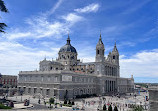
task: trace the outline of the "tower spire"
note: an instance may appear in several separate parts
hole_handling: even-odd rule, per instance
[[[116,44],[116,39],[115,42],[114,47],[112,52],[118,52]]]
[[[67,44],[68,45],[70,45],[70,40],[71,42],[69,35],[69,31],[68,33]]]
[[[100,40],[101,38],[101,29],[100,31]]]
[[[101,29],[100,31],[100,35],[98,43],[98,45],[101,44],[103,44],[101,34]]]

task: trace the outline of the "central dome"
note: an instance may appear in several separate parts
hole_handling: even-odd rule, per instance
[[[69,35],[67,39],[67,44],[60,48],[59,52],[72,52],[77,53],[76,49],[70,44],[70,40]]]

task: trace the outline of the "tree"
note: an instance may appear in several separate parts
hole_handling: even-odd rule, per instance
[[[114,110],[114,111],[118,111],[118,109],[115,105]]]
[[[65,98],[64,103],[65,104],[67,104],[67,100]]]
[[[75,103],[76,102],[72,101],[72,105],[75,105]]]
[[[103,111],[106,111],[107,107],[106,109],[106,104],[104,104],[103,109]]]
[[[49,103],[54,104],[54,100],[55,102],[54,98],[50,98],[49,101]]]
[[[68,104],[71,104],[71,101],[69,100]]]
[[[5,13],[9,12],[5,5],[4,1],[2,0],[0,0],[0,10],[1,12],[5,12]],[[4,23],[0,23],[0,32],[6,33],[5,32],[4,30],[6,29],[4,28],[8,26]]]
[[[111,104],[108,108],[108,111],[112,111],[112,107]]]

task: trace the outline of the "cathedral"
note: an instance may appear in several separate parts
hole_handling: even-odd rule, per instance
[[[61,47],[58,53],[58,58],[55,60],[46,60],[46,58],[39,63],[39,70],[33,71],[20,71],[19,73],[18,90],[23,92],[24,94],[29,95],[40,95],[43,97],[55,97],[61,100],[66,99],[64,98],[70,99],[74,99],[80,97],[84,95],[94,96],[95,95],[100,96],[112,94],[117,94],[130,93],[134,91],[134,81],[133,77],[129,78],[124,78],[120,77],[119,54],[117,47],[115,42],[115,44],[113,49],[106,58],[104,54],[105,52],[104,44],[102,40],[101,33],[100,36],[98,43],[96,45],[96,51],[95,62],[91,62],[85,63],[81,62],[77,57],[78,54],[75,48],[71,44],[69,34],[65,45]]]

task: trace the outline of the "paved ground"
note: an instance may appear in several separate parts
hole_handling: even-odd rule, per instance
[[[24,106],[24,103],[17,103],[19,104],[14,104],[14,108],[12,109],[21,109],[32,108],[33,106],[33,104],[31,104],[28,106]]]
[[[75,101],[75,105],[80,108],[84,107],[86,111],[96,111],[98,107],[101,107],[102,110],[103,105],[106,104],[108,108],[109,103],[110,105],[111,103],[112,107],[117,106],[119,110],[120,111],[128,111],[131,109],[125,106],[127,105],[131,105],[131,104],[135,105],[135,104],[139,105],[143,105],[143,107],[146,103],[148,109],[149,102],[147,101],[145,101],[145,96],[148,96],[148,93],[144,92],[146,93],[139,93],[141,94],[135,97],[132,95],[121,97],[120,98],[116,97],[107,96],[101,97],[96,97],[92,98],[82,99]],[[26,99],[30,100],[30,103],[33,104],[34,107],[33,108],[29,108],[26,110],[30,110],[32,111],[36,109],[37,110],[43,111],[50,110],[48,107],[49,107],[49,104],[44,105],[44,103],[43,99],[40,99],[40,103],[39,105],[38,102],[39,99],[37,98],[33,98],[30,96],[24,95],[26,96],[19,96],[9,97],[8,99],[17,101],[21,102],[21,98],[23,102]],[[62,107],[62,108],[58,106],[58,108],[56,109],[50,109],[53,111],[72,111],[72,109],[68,107]],[[46,101],[50,100],[48,99],[50,98],[45,98]],[[58,99],[57,102],[60,102]],[[20,109],[19,111],[21,111]],[[103,99],[104,98],[106,99]]]

